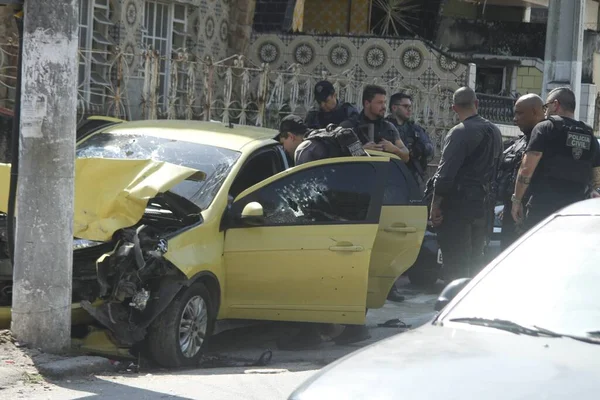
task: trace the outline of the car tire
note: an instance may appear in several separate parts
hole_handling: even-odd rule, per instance
[[[410,283],[416,286],[423,287],[429,287],[435,284],[439,277],[440,273],[440,269],[429,269],[417,266],[413,266],[407,273]]]
[[[198,365],[214,327],[216,313],[210,293],[202,283],[198,282],[180,292],[163,312],[153,321],[148,330],[148,334],[146,338],[148,355],[155,362],[161,366],[169,368],[190,367]],[[187,327],[189,333],[181,331]]]

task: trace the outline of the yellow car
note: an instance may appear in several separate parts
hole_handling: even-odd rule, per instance
[[[411,174],[399,158],[383,153],[374,153],[369,157],[347,157],[322,160],[291,168],[281,146],[273,138],[277,132],[255,127],[206,122],[160,120],[114,123],[84,136],[77,146],[74,228],[73,308],[83,307],[122,347],[143,343],[149,357],[167,368],[197,364],[205,339],[209,337],[217,320],[239,319],[364,324],[366,308],[381,308],[394,281],[415,262],[424,236],[427,212]],[[9,323],[9,300],[0,298],[1,326]],[[10,165],[0,167],[0,184],[7,184]],[[0,280],[0,292],[12,283]]]

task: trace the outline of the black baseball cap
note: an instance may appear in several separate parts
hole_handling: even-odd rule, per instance
[[[314,94],[315,100],[319,103],[323,102],[331,95],[335,93],[334,87],[332,83],[328,81],[319,81],[315,86],[314,90]]]
[[[309,130],[307,126],[302,118],[296,115],[291,114],[282,119],[279,129],[279,133],[274,137],[274,140],[279,141],[280,135],[283,133],[290,133],[299,135],[303,135],[307,134]]]

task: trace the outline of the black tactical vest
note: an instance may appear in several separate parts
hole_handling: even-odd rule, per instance
[[[597,147],[593,143],[595,139],[592,128],[582,122],[563,118],[556,116],[552,116],[548,119],[553,122],[555,130],[559,131],[562,138],[563,136],[565,145],[560,148],[556,148],[548,154],[544,154],[535,175],[544,178],[563,180],[588,185],[592,178],[593,161]]]
[[[306,140],[318,140],[324,142],[329,148],[332,156],[367,156],[366,150],[365,152],[360,141],[352,129],[332,126],[334,125],[330,125],[326,128],[312,131],[306,138]]]
[[[503,153],[497,176],[498,195],[503,200],[510,199],[510,198],[514,191],[516,181],[516,177],[524,154],[527,147],[528,138],[526,136],[522,136],[509,146]]]

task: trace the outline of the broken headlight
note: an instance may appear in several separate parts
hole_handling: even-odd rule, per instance
[[[105,244],[103,243],[105,242],[96,241],[92,241],[84,239],[74,239],[73,242],[73,251],[78,250],[86,248],[94,247]]]

